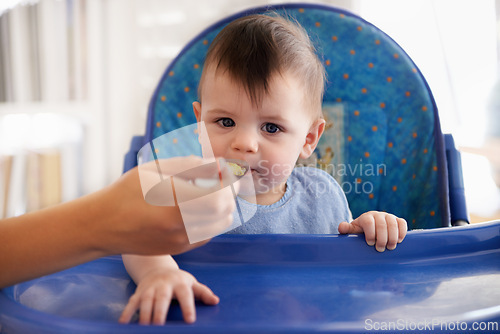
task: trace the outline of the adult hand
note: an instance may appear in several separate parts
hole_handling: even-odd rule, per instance
[[[122,176],[118,181],[105,190],[110,194],[103,197],[109,200],[103,204],[102,210],[107,212],[109,218],[108,225],[111,232],[104,235],[107,240],[112,240],[113,249],[122,249],[121,253],[132,253],[144,255],[169,254],[174,255],[202,245],[209,240],[204,240],[190,244],[184,220],[196,221],[197,219],[204,222],[202,229],[215,235],[217,231],[222,232],[232,224],[232,213],[235,208],[235,201],[229,188],[225,188],[220,191],[200,187],[177,178],[170,182],[170,176],[196,169],[200,178],[213,176],[214,170],[202,168],[196,168],[207,164],[207,161],[197,157],[187,157],[158,160],[158,165],[154,162],[133,169]],[[169,200],[169,189],[173,189],[179,198],[181,194],[189,194],[189,200],[199,198],[195,205],[183,205]],[[235,177],[222,161],[220,171],[225,184]],[[157,205],[148,204],[144,198],[150,191],[157,191],[161,191],[156,196]],[[166,206],[161,206],[162,197],[166,198]],[[161,178],[157,171],[161,170]],[[157,188],[160,183],[164,184]]]

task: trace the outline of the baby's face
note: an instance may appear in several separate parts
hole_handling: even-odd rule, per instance
[[[265,95],[259,108],[253,104],[242,86],[234,82],[229,75],[220,70],[216,76],[213,70],[207,72],[202,88],[202,105],[196,101],[193,105],[195,114],[198,121],[204,121],[215,157],[244,160],[249,164],[256,189],[257,203],[262,204],[274,203],[281,198],[285,190],[286,181],[293,169],[298,157],[307,157],[308,153],[304,147],[308,139],[308,134],[314,120],[311,112],[304,109],[303,92],[298,81],[291,76],[275,75],[270,82],[269,94]]]

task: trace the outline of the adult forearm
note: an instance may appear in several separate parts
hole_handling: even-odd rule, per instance
[[[98,247],[96,235],[99,235],[98,215],[90,197],[85,197],[75,201],[66,203],[33,213],[7,219],[0,222],[0,287],[4,287],[15,283],[51,273],[101,257],[110,253],[107,249]]]

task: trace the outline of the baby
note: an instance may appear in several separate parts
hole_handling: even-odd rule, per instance
[[[308,158],[316,147],[325,127],[321,111],[325,72],[305,31],[296,23],[275,15],[252,15],[235,20],[220,32],[212,43],[207,54],[198,91],[199,101],[192,103],[197,122],[203,121],[215,156],[248,162],[246,173],[251,173],[255,188],[255,203],[242,196],[237,198],[240,207],[257,206],[256,215],[230,233],[364,233],[366,242],[381,252],[386,249],[393,250],[404,238],[408,227],[405,220],[383,212],[368,212],[352,221],[347,201],[341,188],[330,175],[316,168],[294,168],[298,158]],[[136,311],[140,308],[140,324],[164,324],[172,297],[179,301],[186,323],[195,321],[194,297],[200,298],[205,304],[216,304],[220,300],[213,292],[187,272],[180,270],[171,256],[146,256],[124,255],[123,260],[129,273],[138,286],[122,314],[120,322],[128,322]]]

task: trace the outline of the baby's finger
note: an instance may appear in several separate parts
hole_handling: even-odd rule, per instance
[[[140,310],[139,323],[143,325],[149,325],[151,322],[151,318],[153,306],[153,301],[154,299],[152,294],[149,293],[144,295],[141,298],[140,306]]]
[[[384,252],[388,241],[388,228],[386,220],[384,216],[378,215],[375,218],[376,241],[376,250],[379,252]]]
[[[340,234],[356,234],[363,233],[363,229],[357,225],[348,223],[346,222],[341,222],[338,227],[338,230]]]
[[[191,286],[183,285],[177,287],[175,291],[175,295],[180,305],[181,309],[185,322],[190,323],[195,322],[196,318],[196,314],[195,310],[193,290],[192,290]]]
[[[388,238],[387,245],[387,249],[389,250],[393,250],[396,248],[399,238],[399,232],[398,223],[396,217],[392,215],[387,215],[385,218],[387,225]]]
[[[355,221],[351,223],[351,225],[355,224],[359,225],[362,231],[365,235],[365,239],[366,243],[370,246],[374,246],[376,242],[376,233],[377,235],[375,218],[372,214],[368,213],[362,215],[355,220]]]
[[[153,315],[153,324],[158,325],[164,325],[165,323],[168,311],[171,301],[172,297],[172,293],[168,290],[164,290],[161,294],[157,294],[156,296]]]
[[[406,220],[402,218],[397,218],[398,225],[399,231],[398,243],[401,243],[404,239],[406,235],[408,229]]]
[[[118,321],[123,324],[129,323],[139,306],[139,299],[135,297],[137,296],[132,296],[129,300],[127,305],[125,307]]]
[[[206,304],[211,305],[215,305],[219,303],[219,297],[213,293],[213,292],[210,288],[203,284],[198,282],[196,282],[193,286],[193,288],[194,296]]]

